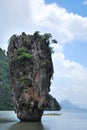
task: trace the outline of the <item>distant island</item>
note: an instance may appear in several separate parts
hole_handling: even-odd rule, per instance
[[[83,110],[83,109],[79,107],[73,103],[72,103],[68,100],[64,100],[60,102],[61,108],[63,110]],[[85,109],[84,108],[84,110],[85,110]]]

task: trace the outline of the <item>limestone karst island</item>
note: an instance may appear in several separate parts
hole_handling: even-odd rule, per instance
[[[49,94],[51,83],[51,78],[52,80],[54,70],[53,69],[53,65],[51,55],[53,51],[51,47],[50,48],[50,43],[57,43],[57,41],[56,40],[51,38],[51,34],[47,33],[43,34],[45,35],[40,35],[38,31],[33,34],[34,35],[25,34],[24,32],[20,35],[14,35],[10,38],[8,48],[8,56],[10,72],[11,92],[12,93],[13,105],[18,118],[22,121],[41,121],[41,118],[43,114],[43,111],[47,109],[52,110],[60,110],[60,106],[57,102],[55,98],[54,98]]]

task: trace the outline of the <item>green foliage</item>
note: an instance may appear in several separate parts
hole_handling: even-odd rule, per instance
[[[47,65],[47,61],[43,61],[43,66]]]
[[[30,40],[30,38],[24,33],[26,32],[22,32],[22,39],[24,44],[27,44]]]
[[[6,54],[5,55],[5,51],[0,48],[0,110],[12,110],[13,109],[11,96],[10,87],[10,81],[9,77],[10,77],[9,71],[8,58]]]
[[[57,45],[57,40],[53,39],[52,38],[52,43],[56,43]]]
[[[20,52],[22,53],[17,57],[18,60],[31,59],[32,57],[32,55],[28,53],[24,52]]]
[[[43,35],[44,39],[48,40],[48,39],[52,38],[52,35],[50,33],[46,33]]]
[[[18,80],[21,82],[28,82],[29,81],[29,77],[25,76],[23,76]]]
[[[49,63],[49,59],[45,59],[42,63],[42,67],[44,68],[49,65],[50,61]]]
[[[35,36],[39,36],[39,33],[41,32],[37,31],[36,32],[35,31],[33,35]]]
[[[48,52],[49,53],[51,54],[54,53],[53,49],[50,45],[53,43],[57,44],[57,40],[56,39],[52,39],[52,35],[50,33],[46,33],[43,35],[41,35],[41,39],[42,43],[41,43],[44,50],[45,48]]]
[[[26,62],[24,61],[27,60],[31,60],[32,58],[32,54],[29,53],[27,48],[23,47],[20,48],[15,51],[15,55],[14,53],[12,60],[13,58],[13,62],[19,61],[18,62],[20,65]]]

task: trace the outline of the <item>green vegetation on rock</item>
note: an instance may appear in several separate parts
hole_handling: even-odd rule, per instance
[[[32,57],[32,55],[28,52],[27,48],[22,48],[24,47],[20,48],[17,50],[16,51],[16,57],[14,57],[18,60],[22,61],[26,59],[31,59]]]

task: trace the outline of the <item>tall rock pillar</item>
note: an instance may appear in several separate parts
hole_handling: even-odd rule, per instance
[[[51,55],[52,48],[49,47],[50,41],[49,39],[51,35],[49,34],[40,35],[38,32],[35,32],[34,35],[27,35],[23,32],[21,35],[17,36],[18,35],[14,35],[10,38],[9,42],[8,51],[9,63],[10,67],[11,83],[11,87],[13,100],[15,112],[17,113],[18,118],[22,121],[40,121],[44,110],[44,106],[46,105],[48,101],[48,97],[50,89],[51,79],[53,75],[53,66],[52,62]]]

